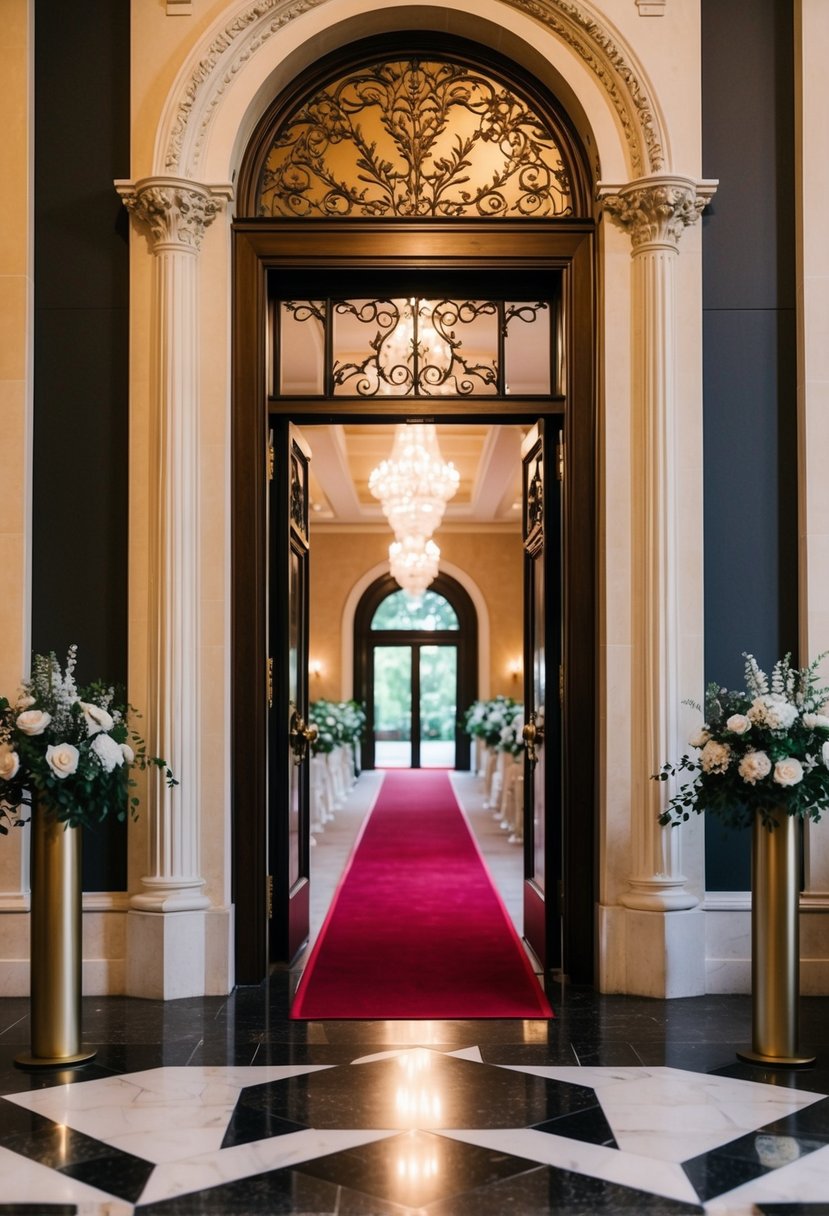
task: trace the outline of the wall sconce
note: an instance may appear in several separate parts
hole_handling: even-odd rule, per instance
[[[509,666],[509,671],[511,678],[514,683],[517,683],[523,672],[523,661],[517,658],[510,661]]]
[[[323,670],[323,663],[318,659],[311,659],[309,662],[309,674],[316,679],[321,678]]]

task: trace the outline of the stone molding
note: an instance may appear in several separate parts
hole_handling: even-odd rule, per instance
[[[232,185],[209,186],[183,178],[164,176],[145,178],[138,181],[116,181],[115,186],[124,204],[135,219],[149,228],[151,241],[154,251],[167,246],[198,253],[206,229],[233,196]]]
[[[212,119],[224,93],[266,42],[292,21],[325,4],[328,0],[244,0],[230,17],[223,17],[184,65],[168,103],[167,114],[159,129],[155,164],[168,172],[197,172]],[[633,174],[663,171],[670,159],[661,118],[643,68],[617,32],[612,31],[588,4],[574,0],[500,0],[543,25],[574,51],[596,78],[607,95],[625,137]]]
[[[699,180],[673,175],[655,175],[620,186],[601,183],[598,189],[598,198],[603,208],[618,224],[629,232],[634,252],[649,246],[660,245],[675,249],[684,230],[697,221],[715,193],[718,184],[717,180]]]

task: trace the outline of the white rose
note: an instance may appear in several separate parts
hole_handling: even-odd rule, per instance
[[[771,762],[767,754],[762,751],[749,751],[742,758],[738,766],[738,772],[746,783],[753,784],[767,776],[771,770]]]
[[[130,745],[126,743],[122,743],[120,746],[124,761],[128,764],[132,764],[135,760],[135,755],[134,751]]]
[[[786,757],[775,764],[773,780],[783,786],[791,786],[800,782],[803,777],[803,768],[801,762],[793,757]]]
[[[28,694],[21,693],[16,702],[16,708],[20,711],[27,709],[35,704],[35,698]]]
[[[79,759],[79,750],[69,743],[61,743],[54,745],[48,745],[46,752],[46,760],[55,775],[60,778],[64,778],[72,774],[77,770]]]
[[[809,729],[813,729],[817,728],[824,729],[829,729],[829,717],[822,714],[807,713],[803,715],[803,723]]]
[[[731,749],[727,744],[723,744],[713,740],[709,740],[702,749],[700,756],[701,765],[704,771],[711,773],[723,772],[727,769],[731,759]]]
[[[51,715],[42,710],[28,709],[17,715],[16,725],[24,734],[35,736],[43,733],[51,721]]]
[[[107,731],[113,728],[114,722],[112,717],[107,711],[92,703],[78,702],[83,712],[89,737],[101,731]]]
[[[119,744],[106,733],[98,733],[91,746],[91,750],[95,753],[105,771],[110,773],[117,766],[121,766],[124,762],[124,755]]]
[[[826,767],[829,768],[829,742],[825,742],[822,747],[821,752],[823,762]]]
[[[19,757],[16,752],[4,746],[0,751],[0,779],[9,781],[15,777],[19,769]]]
[[[706,727],[700,727],[689,739],[689,745],[698,748],[703,748],[711,737]]]
[[[735,734],[742,735],[751,729],[752,722],[746,715],[740,714],[734,714],[727,719],[726,724],[726,729]]]

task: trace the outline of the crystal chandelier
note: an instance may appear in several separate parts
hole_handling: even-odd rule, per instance
[[[438,573],[439,548],[431,538],[443,518],[446,502],[457,492],[459,473],[451,462],[444,462],[441,456],[434,424],[400,424],[396,429],[391,456],[372,471],[369,480],[370,493],[379,500],[396,538],[390,547],[390,573],[411,598],[419,599]]]

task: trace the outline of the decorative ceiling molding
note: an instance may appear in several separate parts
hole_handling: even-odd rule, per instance
[[[196,177],[212,119],[226,89],[272,36],[296,19],[328,2],[324,0],[247,0],[212,33],[183,68],[168,104],[167,118],[160,128],[156,153],[159,172]],[[645,74],[629,47],[587,4],[569,0],[500,0],[545,26],[580,57],[604,90],[616,114],[628,148],[632,177],[665,170],[668,159],[665,134]]]

